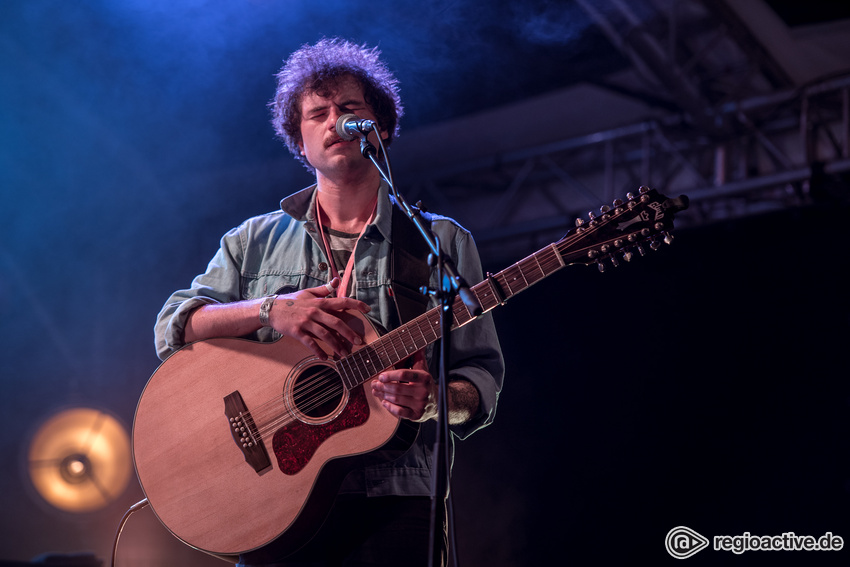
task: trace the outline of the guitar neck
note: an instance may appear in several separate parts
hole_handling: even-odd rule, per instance
[[[384,370],[397,364],[441,337],[440,307],[435,307],[409,322],[397,328],[337,362],[337,368],[348,388],[352,389]],[[560,248],[568,238],[546,247],[494,275],[489,275],[481,282],[471,288],[484,312],[488,312],[524,290],[567,265]],[[475,318],[460,299],[456,298],[453,304],[453,329],[467,324]]]
[[[601,216],[590,215],[590,222],[577,221],[578,226],[570,231],[560,240],[523,259],[471,288],[483,309],[487,312],[564,267],[573,264],[597,264],[602,271],[606,260],[616,267],[621,259],[629,261],[633,255],[632,249],[643,255],[642,243],[650,240],[650,249],[657,249],[661,242],[670,242],[669,232],[674,214],[688,207],[688,197],[668,198],[654,190],[642,186],[639,197],[628,193],[628,203],[616,199],[613,209],[603,206]],[[436,307],[336,362],[337,370],[348,388],[352,389],[384,370],[395,365],[441,337],[440,307]],[[453,319],[452,328],[463,326],[475,318],[459,298],[452,305]]]

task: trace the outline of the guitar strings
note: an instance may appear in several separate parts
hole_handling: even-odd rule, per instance
[[[333,365],[302,380],[293,388],[291,396],[292,407],[287,404],[285,396],[280,396],[261,404],[251,411],[257,433],[263,439],[271,432],[287,425],[298,419],[294,407],[299,413],[307,414],[336,398],[343,396],[346,388],[343,382],[344,374],[350,378],[356,370],[361,376],[372,375],[367,366],[372,360],[357,363],[352,359],[364,349],[359,350],[337,361]],[[510,266],[494,277],[507,287],[511,295],[515,293],[510,287],[508,277],[519,273],[526,287],[548,275],[562,266],[558,253],[550,247],[548,247]],[[400,360],[411,354],[405,341],[411,338],[412,332],[405,337],[398,333],[391,333],[370,343],[366,347],[377,356],[383,369],[393,364],[384,365],[384,359],[392,359],[388,346],[394,350],[396,359]],[[433,310],[409,322],[410,328],[418,330],[426,346],[431,342],[425,335],[423,325],[438,340],[438,334],[433,328]],[[470,316],[464,304],[458,300],[453,307],[453,313],[456,323]],[[523,268],[523,264],[531,265],[532,261],[536,263],[542,277],[529,281]],[[485,280],[472,288],[478,296],[481,291],[486,296],[492,295]],[[568,237],[556,245],[577,239]],[[352,370],[347,373],[342,370],[345,364]],[[349,380],[358,385],[367,380]],[[498,305],[493,297],[493,301],[488,310]],[[414,353],[422,347],[414,343]]]
[[[336,396],[342,394],[344,389],[341,380],[327,380],[338,373],[332,367],[327,369],[310,376],[296,385],[291,394],[292,405],[286,404],[286,396],[281,396],[261,405],[251,412],[259,435],[263,437],[272,431],[285,426],[297,420],[296,410],[307,414]],[[269,419],[264,419],[270,411]]]
[[[372,372],[366,367],[372,364],[371,358],[359,364],[353,361],[355,355],[362,356],[362,348],[337,362],[333,367],[329,366],[324,370],[311,375],[301,381],[293,388],[291,396],[292,406],[286,403],[286,396],[276,398],[260,405],[251,411],[258,434],[263,437],[272,431],[289,424],[298,419],[296,412],[306,414],[338,397],[344,396],[345,388],[342,380],[345,373],[342,368],[344,362],[351,368],[357,370],[360,375],[371,378]],[[380,369],[389,368],[393,363],[388,346],[392,346],[398,360],[402,359],[394,337],[388,335],[372,342],[368,346],[380,362]],[[365,382],[365,380],[349,380],[356,384]],[[422,333],[422,340],[427,346],[428,342]],[[406,354],[410,351],[405,347],[403,350]],[[272,414],[266,419],[268,413]]]
[[[343,395],[345,390],[341,379],[343,374],[340,367],[341,359],[334,368],[329,367],[325,370],[317,373],[300,382],[293,390],[291,398],[294,405],[300,413],[307,413],[336,398]],[[391,358],[387,346],[392,346],[397,358],[402,359],[393,337],[387,336],[372,342],[369,346],[380,361],[380,366],[384,368],[392,366]],[[265,421],[258,428],[259,434],[263,435],[276,428],[287,425],[297,418],[291,408],[285,407],[286,411],[282,414],[275,413],[269,421]],[[278,399],[263,404],[253,412],[258,414],[254,422],[263,421],[261,416],[270,406],[276,410],[281,403],[285,406],[284,400]],[[371,374],[364,364],[351,366],[360,370],[361,376]],[[409,351],[406,347],[404,351],[406,355]],[[428,344],[423,334],[423,341]]]

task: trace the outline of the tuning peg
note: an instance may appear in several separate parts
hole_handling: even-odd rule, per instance
[[[597,265],[599,272],[604,273],[606,269],[606,268],[605,264],[600,261],[596,263],[598,264]]]
[[[623,254],[623,258],[626,262],[630,262],[633,257],[633,253],[632,252],[627,250]]]
[[[666,231],[663,235],[663,240],[665,244],[671,245],[673,242],[674,238],[672,234]]]
[[[588,212],[588,217],[591,221],[596,219],[597,217],[596,213],[592,211]]]
[[[636,248],[638,252],[641,256],[645,256],[646,253],[644,248],[643,247],[643,246],[638,245]]]
[[[661,242],[657,240],[654,240],[650,242],[650,247],[653,251],[657,251],[661,246]]]
[[[647,186],[641,186],[639,189],[639,193],[642,195],[648,193],[650,190],[651,189]]]
[[[615,268],[619,266],[619,261],[617,257],[612,255],[610,258],[611,263],[614,268],[615,266]]]
[[[615,199],[612,204],[615,208],[623,205],[623,201],[620,199]]]
[[[631,192],[627,192],[626,196],[627,200],[631,201],[635,200],[636,197],[634,193]]]
[[[600,212],[604,214],[610,211],[610,207],[607,205],[602,205],[600,208]]]
[[[582,227],[585,223],[585,221],[581,218],[576,218],[575,223],[576,227]]]

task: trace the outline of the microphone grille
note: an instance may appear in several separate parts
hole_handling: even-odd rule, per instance
[[[346,141],[354,140],[356,136],[345,129],[345,124],[351,121],[355,121],[359,118],[354,114],[347,114],[340,116],[336,124],[336,131],[340,138]]]

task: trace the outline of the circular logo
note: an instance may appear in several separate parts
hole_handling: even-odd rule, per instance
[[[684,526],[679,526],[670,530],[667,535],[665,541],[665,546],[669,554],[673,557],[679,559],[685,559],[695,554],[708,546],[709,540],[693,530]]]

